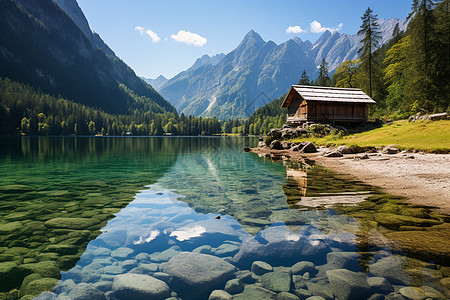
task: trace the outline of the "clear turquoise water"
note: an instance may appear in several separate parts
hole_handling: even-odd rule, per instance
[[[94,289],[100,298],[121,299],[113,286],[114,279],[123,274],[138,274],[153,277],[166,282],[172,296],[184,299],[207,299],[213,289],[224,289],[227,280],[238,278],[251,271],[254,261],[264,261],[272,266],[271,276],[251,274],[252,278],[243,279],[245,290],[232,293],[236,299],[270,299],[283,296],[274,282],[282,285],[288,280],[288,292],[305,300],[309,296],[320,296],[326,299],[344,297],[326,271],[345,269],[364,277],[384,277],[393,289],[381,292],[375,288],[361,289],[356,299],[366,299],[373,294],[380,299],[400,299],[410,292],[427,293],[437,299],[450,295],[440,280],[449,276],[444,257],[437,262],[391,245],[386,233],[401,231],[396,224],[375,222],[371,214],[388,211],[393,216],[392,206],[400,212],[410,208],[401,199],[384,194],[375,188],[342,177],[307,162],[294,164],[282,159],[270,159],[241,151],[244,146],[255,146],[257,139],[236,137],[192,138],[171,137],[163,138],[59,138],[2,138],[0,156],[0,272],[0,276],[6,276],[0,292],[9,297],[36,296],[47,290],[54,290],[39,296],[64,299],[73,298],[77,289]],[[206,287],[200,284],[192,292],[168,266],[170,260],[183,252],[197,253],[217,257],[233,266],[236,270]],[[426,228],[445,225],[445,219],[426,213]],[[308,273],[291,267],[305,260],[315,266]],[[289,272],[289,279],[278,274]],[[419,291],[405,289],[413,286],[418,287]]]

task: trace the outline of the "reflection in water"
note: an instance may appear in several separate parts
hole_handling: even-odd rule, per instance
[[[281,159],[277,162],[243,152],[242,147],[248,145],[248,140],[237,138],[193,138],[123,139],[90,139],[85,153],[81,149],[80,159],[69,159],[71,150],[62,150],[59,159],[65,171],[57,174],[68,174],[65,182],[40,166],[42,159],[50,160],[59,151],[42,150],[38,156],[31,154],[2,154],[2,161],[25,163],[24,155],[32,157],[34,174],[45,174],[56,187],[41,189],[24,172],[14,171],[0,186],[19,184],[30,186],[30,190],[19,192],[11,185],[2,196],[0,203],[5,207],[23,192],[28,198],[6,214],[12,222],[37,222],[28,215],[9,215],[23,212],[42,192],[61,193],[61,188],[81,196],[66,207],[61,195],[52,207],[62,206],[67,216],[81,218],[80,222],[96,219],[106,206],[98,199],[114,197],[124,189],[130,194],[133,190],[134,199],[102,228],[101,233],[87,245],[75,243],[74,233],[90,233],[91,227],[76,230],[53,227],[61,216],[60,210],[48,211],[38,219],[53,236],[40,243],[47,262],[69,260],[70,252],[77,245],[79,261],[72,260],[60,280],[52,292],[41,297],[95,297],[99,299],[123,299],[123,295],[131,295],[135,298],[164,299],[170,297],[188,299],[207,299],[213,290],[219,289],[218,294],[231,293],[235,299],[273,299],[277,297],[296,297],[303,299],[314,295],[327,299],[377,299],[401,299],[416,293],[434,299],[444,299],[450,295],[444,284],[450,275],[445,265],[449,250],[442,251],[431,245],[430,250],[413,253],[404,242],[420,229],[428,234],[447,234],[448,219],[423,209],[406,205],[402,199],[384,194],[372,187],[350,180],[307,162],[289,163]],[[55,281],[48,281],[50,275],[36,272],[22,284],[21,295],[32,295],[52,288]],[[8,241],[7,250],[0,249],[0,256],[10,255],[13,241],[8,234],[1,236]],[[94,184],[76,184],[80,179],[99,177]],[[418,260],[423,254],[436,258],[436,263]],[[19,174],[27,178],[28,184],[19,180]],[[52,204],[50,194],[46,194],[46,203]],[[37,236],[45,236],[44,231],[35,230]],[[425,243],[415,241],[417,250]],[[20,255],[24,263],[29,254]],[[94,236],[88,236],[80,241],[87,241]],[[124,204],[129,198],[121,198]]]

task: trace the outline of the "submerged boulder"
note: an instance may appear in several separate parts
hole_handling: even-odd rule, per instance
[[[354,272],[344,269],[338,269],[336,270],[331,270],[326,272],[329,280],[331,289],[336,296],[340,299],[354,300],[365,299],[371,296],[373,292],[371,288],[367,282],[366,276],[361,273]]]
[[[232,278],[235,268],[233,265],[218,257],[199,253],[182,252],[170,260],[164,267],[164,271],[173,277],[173,285],[176,291],[181,294],[179,295],[194,298],[201,298],[208,294],[217,287],[222,285],[230,279]]]
[[[138,274],[131,274],[129,273],[116,276],[113,283],[112,288],[113,293],[115,298],[122,300],[134,300],[155,299],[155,300],[168,298],[170,295],[170,289],[167,284],[163,281],[157,279],[150,276]]]

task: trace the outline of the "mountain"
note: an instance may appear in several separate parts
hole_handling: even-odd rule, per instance
[[[244,118],[248,117],[255,109],[269,102],[278,95],[282,94],[292,83],[297,81],[302,70],[306,69],[309,74],[317,75],[317,70],[312,60],[308,58],[304,50],[305,46],[301,40],[290,40],[285,43],[278,45],[271,41],[266,42],[252,29],[244,38],[236,49],[226,55],[216,65],[208,64],[199,66],[182,72],[171,79],[160,88],[160,93],[174,105],[180,113],[205,116],[216,116],[223,119],[239,117]]]
[[[221,53],[213,56],[210,56],[206,54],[196,60],[194,64],[188,69],[192,71],[197,69],[203,66],[208,65],[213,65],[213,66],[220,62],[225,56],[225,54]]]
[[[125,114],[137,107],[146,107],[157,113],[174,112],[174,107],[150,86],[137,76],[132,69],[114,55],[113,51],[95,34],[90,29],[86,19],[75,0],[41,0],[37,1],[19,0],[1,0],[0,5],[0,77],[7,77],[12,80],[30,85],[44,93],[62,97],[91,107],[100,108],[106,112],[118,114]]]
[[[177,75],[158,88],[161,94],[177,108],[178,112],[198,116],[216,116],[221,119],[238,118],[245,118],[252,114],[257,108],[286,93],[291,85],[297,83],[303,70],[306,70],[309,77],[314,80],[318,74],[317,68],[325,57],[332,74],[344,60],[359,58],[358,50],[361,46],[362,36],[327,31],[314,43],[295,37],[279,45],[271,41],[266,42],[252,29],[244,38],[236,49],[226,55],[215,64],[201,63],[211,58],[205,57],[199,58],[193,66]],[[407,21],[397,19],[379,20],[382,37],[380,45],[386,43],[391,38],[394,27],[398,22],[401,30],[406,30]]]
[[[161,75],[154,79],[148,78],[143,78],[144,81],[151,85],[154,89],[158,91],[160,87],[164,85],[168,80],[167,78],[162,75]]]

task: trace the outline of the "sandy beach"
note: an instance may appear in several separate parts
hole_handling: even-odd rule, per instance
[[[433,207],[433,209],[440,213],[450,214],[450,155],[444,154],[404,153],[393,154],[369,153],[369,159],[358,159],[364,154],[347,154],[342,157],[325,157],[322,155],[330,149],[324,148],[319,148],[317,153],[310,154],[306,154],[284,150],[269,150],[258,148],[251,150],[258,152],[285,154],[289,155],[293,159],[299,159],[303,156],[313,160],[318,164],[342,174],[351,175],[356,179],[371,185],[379,187],[390,194],[407,197],[409,202],[416,205]]]

